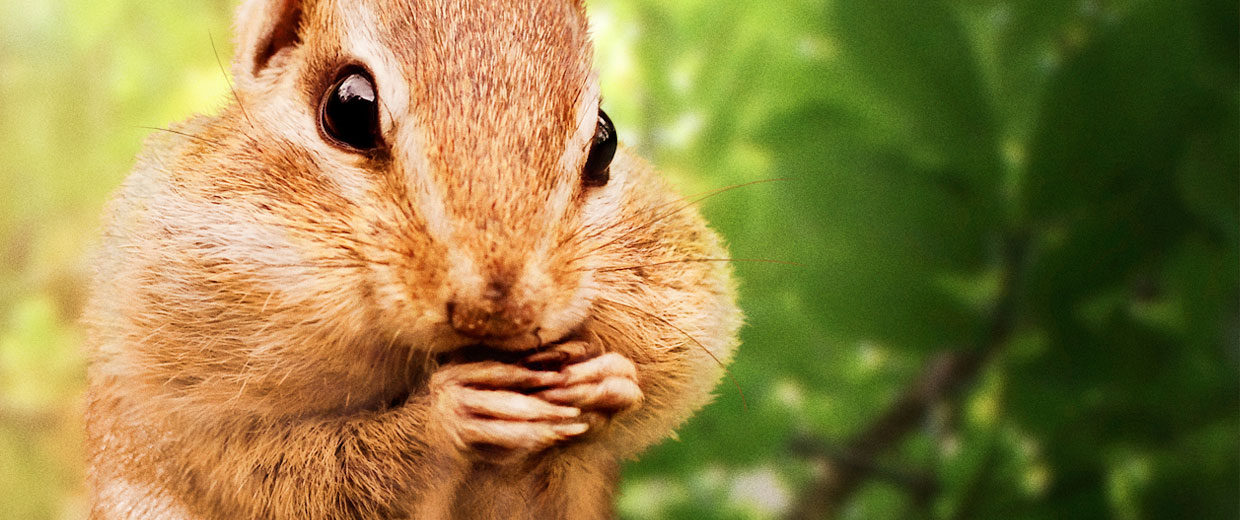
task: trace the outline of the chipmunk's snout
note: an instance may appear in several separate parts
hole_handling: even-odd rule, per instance
[[[540,341],[537,335],[537,317],[542,309],[531,302],[523,301],[514,294],[512,283],[500,280],[492,280],[475,296],[460,294],[448,302],[446,310],[449,323],[455,331],[464,336],[493,346],[522,350],[536,347]]]

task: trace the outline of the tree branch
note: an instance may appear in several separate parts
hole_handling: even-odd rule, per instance
[[[0,427],[15,431],[40,433],[52,430],[60,423],[60,417],[51,412],[20,409],[7,406],[0,406]]]
[[[933,404],[956,396],[961,389],[971,384],[988,359],[1008,342],[1014,329],[1016,300],[1018,295],[1019,275],[1024,262],[1027,239],[1023,234],[1018,234],[1004,244],[999,292],[989,318],[986,332],[971,349],[938,353],[928,361],[920,373],[888,408],[846,443],[841,455],[834,456],[822,450],[819,459],[826,463],[824,471],[809,484],[787,518],[794,520],[813,520],[835,516],[846,501],[874,472],[873,459],[895,446],[919,425]]]
[[[826,464],[849,467],[867,474],[873,478],[888,482],[906,490],[916,498],[933,496],[937,489],[937,483],[929,473],[924,471],[913,471],[881,465],[870,459],[858,458],[836,447],[827,445],[822,439],[806,434],[793,439],[791,446],[793,453]]]

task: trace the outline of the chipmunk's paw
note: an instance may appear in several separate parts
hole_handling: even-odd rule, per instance
[[[631,360],[617,353],[608,353],[590,356],[590,347],[581,342],[574,342],[565,345],[561,350],[567,353],[566,362],[558,372],[564,376],[563,381],[532,395],[554,404],[578,408],[588,416],[592,415],[607,419],[614,415],[637,407],[643,401],[643,393],[638,383],[636,366]],[[540,353],[533,356],[552,356],[547,353]]]
[[[449,436],[460,450],[468,456],[494,462],[501,462],[533,453],[588,431],[589,426],[581,417],[582,411],[578,407],[559,405],[523,392],[535,392],[542,388],[554,388],[567,382],[567,375],[556,372],[532,370],[524,367],[492,361],[446,365],[431,377],[431,390],[436,400],[435,405]]]

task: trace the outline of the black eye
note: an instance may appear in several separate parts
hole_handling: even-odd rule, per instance
[[[369,74],[360,68],[350,67],[341,72],[339,79],[326,92],[320,108],[320,119],[323,132],[336,143],[360,151],[367,151],[378,147],[380,142],[377,94],[374,83]]]
[[[583,171],[583,181],[586,186],[595,187],[603,186],[608,182],[610,175],[609,167],[616,151],[617,143],[616,133],[613,124],[605,112],[600,109],[598,122],[594,136]]]

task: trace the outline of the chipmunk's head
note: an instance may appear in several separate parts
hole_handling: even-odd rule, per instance
[[[239,104],[229,114],[254,159],[252,165],[230,154],[226,181],[261,193],[258,218],[282,227],[287,238],[286,262],[306,266],[287,287],[313,285],[318,302],[304,296],[284,298],[287,303],[331,308],[340,329],[367,328],[417,347],[440,351],[478,342],[506,349],[526,349],[570,335],[587,319],[593,290],[591,273],[600,241],[594,232],[614,219],[624,181],[608,169],[616,148],[615,130],[600,108],[586,21],[581,4],[572,0],[470,1],[462,0],[248,0],[238,16],[239,47],[233,65]]]

